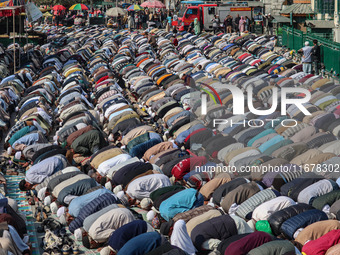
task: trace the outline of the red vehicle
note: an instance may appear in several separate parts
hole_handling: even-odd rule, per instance
[[[192,21],[193,22],[196,17],[201,24],[201,28],[207,31],[213,29],[212,25],[212,20],[214,17],[214,15],[219,15],[220,20],[222,23],[227,15],[231,15],[234,19],[238,14],[241,16],[247,16],[250,18],[253,16],[254,8],[262,12],[264,5],[263,3],[255,1],[251,2],[231,2],[223,4],[200,4],[196,6],[188,6],[184,12],[183,17],[179,18],[178,30],[181,31],[186,30]]]

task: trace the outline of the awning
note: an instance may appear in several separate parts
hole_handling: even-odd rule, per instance
[[[20,13],[25,11],[25,9],[23,5],[19,6],[14,6],[0,7],[0,17],[6,16],[9,17],[7,16],[12,16],[13,14],[13,9],[15,12],[15,16],[20,15]]]
[[[272,22],[275,23],[290,23],[290,19],[286,17],[282,16],[273,15],[274,19]],[[293,21],[294,23],[294,20]]]
[[[285,6],[284,4],[284,9],[279,13],[284,14],[291,14],[289,13],[298,14],[306,14],[304,15],[313,14],[315,13],[313,11],[310,4],[291,4],[293,5]]]
[[[325,29],[329,28],[330,29],[335,27],[334,21],[333,20],[329,21],[325,20],[306,20],[307,27],[308,26],[312,28],[321,28]]]
[[[104,6],[116,6],[116,3],[112,2],[102,2],[101,5]]]

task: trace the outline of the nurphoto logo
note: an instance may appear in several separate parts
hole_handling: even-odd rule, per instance
[[[260,110],[255,108],[253,102],[253,90],[252,86],[248,86],[246,90],[247,100],[245,100],[245,96],[243,91],[239,88],[235,86],[229,85],[224,85],[223,88],[228,90],[232,93],[233,99],[233,105],[232,110],[234,115],[245,115],[245,101],[247,101],[247,106],[250,112],[256,115],[261,116],[265,116],[269,115],[273,113],[277,110],[278,106],[279,98],[281,103],[281,115],[287,115],[287,105],[295,105],[303,114],[308,115],[312,115],[306,108],[303,104],[309,102],[311,97],[311,93],[307,89],[294,87],[285,88],[281,88],[280,95],[277,87],[272,88],[272,103],[270,109]],[[229,124],[231,127],[235,124],[243,124],[244,126],[257,127],[265,125],[264,121],[271,121],[273,126],[276,121],[280,121],[279,119],[260,119],[244,120],[240,122],[234,123],[230,121],[222,119],[213,119],[214,127],[222,124],[224,125]],[[206,116],[207,112],[207,93],[201,93],[201,114]],[[298,125],[295,119],[286,119],[281,121],[281,124],[285,127],[285,122],[289,123],[289,127]],[[215,104],[218,104],[217,101],[222,105],[222,102],[219,95],[217,94],[216,90],[213,90],[213,94],[209,92],[209,96],[213,98],[215,94],[215,96],[220,100],[214,100]],[[293,94],[304,94],[304,97],[300,98],[292,98],[288,96]],[[293,121],[295,124],[291,125]]]

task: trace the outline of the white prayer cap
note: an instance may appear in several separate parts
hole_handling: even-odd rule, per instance
[[[45,187],[41,189],[38,191],[38,194],[37,196],[42,202],[45,198],[45,194],[47,187]]]
[[[74,233],[75,239],[79,241],[80,240],[82,240],[82,232],[81,228],[79,228],[75,230]]]
[[[122,187],[123,186],[120,185],[116,186],[113,190],[113,191],[117,196],[119,192],[122,191]]]
[[[157,214],[152,210],[150,210],[147,214],[147,220],[151,222],[155,216]]]
[[[17,151],[15,154],[15,158],[18,159],[20,159],[22,154],[21,151]]]
[[[119,199],[123,198],[125,194],[124,191],[120,190],[122,191],[117,192],[116,194]]]
[[[111,191],[112,191],[112,185],[110,181],[106,183],[105,184],[105,188]]]
[[[120,200],[124,206],[129,206],[129,202],[127,197],[124,192],[125,191],[119,191],[117,194],[117,196]]]
[[[12,153],[12,147],[8,147],[7,152],[8,155],[10,156]]]
[[[51,203],[51,196],[46,196],[48,197],[45,197],[44,201],[44,205],[49,206]]]
[[[51,211],[53,214],[57,213],[58,209],[58,206],[56,202],[52,202],[50,206]]]
[[[140,205],[142,209],[146,209],[152,204],[152,200],[149,198],[143,198],[140,203]]]
[[[109,247],[105,247],[100,251],[100,255],[109,255],[111,251]]]
[[[63,215],[64,215],[66,209],[63,205],[63,207],[60,207],[57,211],[57,216],[58,218],[62,216]]]

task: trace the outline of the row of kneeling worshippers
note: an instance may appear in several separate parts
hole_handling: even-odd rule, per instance
[[[42,54],[38,49],[29,44],[22,48],[17,44],[6,47],[0,46],[0,139],[5,144],[4,149],[11,148],[7,150],[11,155],[12,151],[10,144],[16,146],[14,143],[26,134],[35,133],[27,139],[34,140],[44,141],[44,137],[43,133],[47,134],[48,127],[44,125],[44,118],[48,116],[48,110],[45,108],[40,108],[41,114],[37,111],[22,115],[32,107],[27,105],[31,102],[42,100],[46,96],[51,100],[54,94],[48,95],[47,90],[49,90],[48,85],[35,92],[27,90],[32,86],[35,75],[39,70],[42,59]],[[16,185],[13,180],[19,174],[21,179],[25,173],[19,165],[20,151],[18,143],[17,152],[17,158],[12,159],[2,154],[0,157],[0,239],[0,255],[15,254],[22,254],[27,255],[32,254],[32,250],[25,211],[21,209],[21,205],[20,198],[15,196]],[[11,116],[18,113],[22,126],[16,130],[11,125]],[[22,68],[13,74],[13,65],[14,59],[18,60],[21,57]],[[12,130],[13,134],[11,135],[12,139],[6,139],[5,135]],[[17,133],[20,129],[27,127],[21,133]],[[26,98],[27,102],[25,105],[23,99]],[[18,111],[21,107],[22,111]]]
[[[271,38],[249,34],[240,36],[225,34],[213,35],[206,33],[196,36],[185,32],[175,35],[155,29],[148,34],[124,31],[117,32],[103,27],[91,27],[81,29],[63,28],[57,33],[49,36],[49,43],[41,46],[41,70],[31,70],[33,82],[26,86],[18,106],[17,121],[6,137],[6,150],[26,169],[25,178],[19,184],[20,189],[26,191],[35,205],[44,204],[42,216],[37,217],[47,230],[52,229],[51,216],[58,228],[66,230],[67,235],[74,235],[76,245],[62,242],[57,247],[67,254],[70,248],[93,249],[101,247],[102,254],[289,254],[338,254],[340,238],[340,180],[336,170],[339,166],[340,95],[339,84],[324,77],[302,73],[302,65],[265,47]],[[292,104],[287,106],[285,116],[272,104],[276,95],[273,91],[296,87],[307,89],[311,95],[309,102],[302,105],[312,114],[306,115],[302,109]],[[229,86],[233,86],[244,92],[252,87],[254,114],[248,105],[243,115],[234,115],[233,96]],[[202,114],[202,92],[208,95],[205,114]],[[56,248],[48,240],[43,248],[47,254]],[[53,42],[67,40],[67,45],[57,46]],[[304,93],[292,93],[291,97],[304,98]],[[46,231],[45,239],[50,238],[50,231]],[[151,36],[155,44],[147,43]],[[176,47],[173,43],[175,37],[179,43]],[[225,120],[216,125],[216,119]]]

